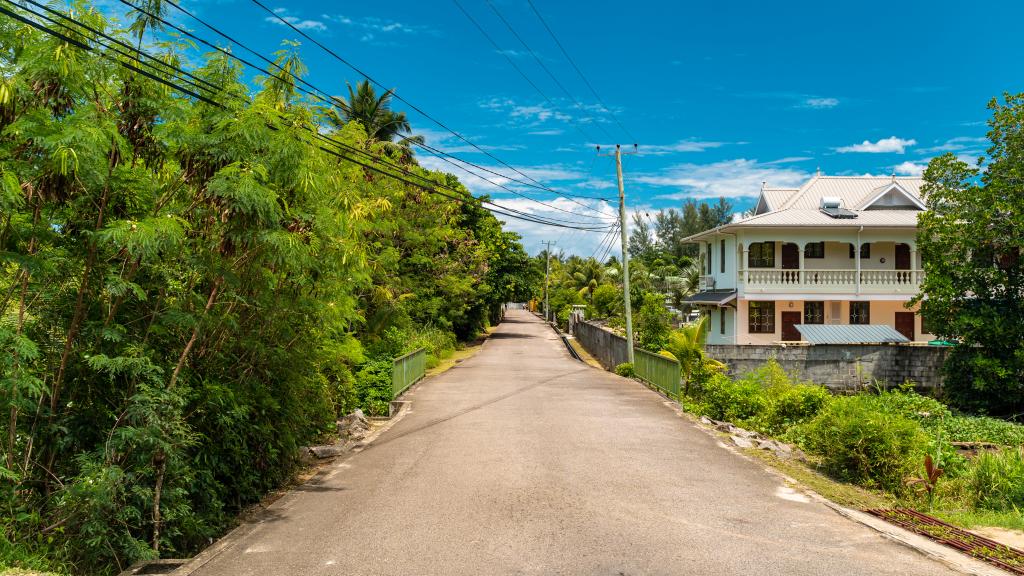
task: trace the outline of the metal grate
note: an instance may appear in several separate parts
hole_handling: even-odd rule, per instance
[[[961,551],[971,556],[1015,574],[1024,575],[1024,552],[964,530],[932,517],[910,509],[872,509],[865,511],[889,522]]]

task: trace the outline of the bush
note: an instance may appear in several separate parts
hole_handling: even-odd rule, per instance
[[[592,304],[596,317],[603,318],[620,314],[623,307],[623,299],[621,290],[615,286],[610,284],[601,284],[593,293],[591,297]]]
[[[1014,423],[989,417],[963,416],[953,416],[944,420],[942,424],[944,437],[950,442],[991,442],[1005,446],[1018,447],[1024,445],[1024,426]]]
[[[640,348],[651,351],[657,351],[665,348],[668,343],[671,327],[670,322],[671,316],[664,304],[663,297],[652,292],[644,295],[642,304],[637,314],[635,326],[636,336],[636,341]]]
[[[633,364],[628,362],[619,364],[615,368],[615,373],[620,376],[631,378],[635,377],[635,372]]]
[[[967,472],[968,482],[977,498],[978,507],[994,510],[1017,510],[1024,509],[1024,447],[1013,450],[1006,450],[999,452],[987,452],[975,458]]]
[[[389,405],[392,398],[392,372],[393,362],[389,360],[376,360],[365,363],[356,374],[355,381],[355,388],[359,401],[359,405],[372,416],[386,416],[389,412]]]
[[[972,462],[967,474],[968,482],[977,498],[977,507],[999,511],[1019,510],[1024,509],[1024,448],[1017,448],[994,453],[985,453],[980,455]]]
[[[822,457],[822,464],[826,471],[840,479],[897,492],[902,490],[904,480],[916,467],[929,440],[919,423],[904,416],[878,410],[876,400],[869,395],[834,398],[803,430],[805,448]]]
[[[700,399],[703,414],[712,418],[731,421],[769,435],[780,435],[793,427],[814,417],[830,399],[831,395],[824,387],[796,382],[773,360],[769,360],[765,365],[735,381],[717,373],[711,373],[701,386]]]

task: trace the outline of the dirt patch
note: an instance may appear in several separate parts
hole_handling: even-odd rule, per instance
[[[1024,549],[1024,531],[1013,530],[1004,528],[994,527],[976,527],[971,530],[980,535],[1005,545],[1019,549]]]

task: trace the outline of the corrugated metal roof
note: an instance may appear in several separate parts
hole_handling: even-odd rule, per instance
[[[796,328],[801,334],[803,339],[813,344],[853,344],[876,343],[904,343],[910,340],[889,325],[835,325],[813,324],[796,324]]]
[[[794,194],[799,190],[797,189],[767,188],[768,187],[762,189],[762,193],[768,206],[769,211],[777,210]]]
[[[844,207],[851,208],[859,206],[867,197],[874,196],[882,187],[895,182],[910,194],[920,198],[920,188],[923,181],[922,177],[906,177],[838,176],[815,176],[808,182],[781,207],[781,209],[817,209],[821,198],[825,196],[837,197],[841,199]]]
[[[916,227],[918,210],[877,210],[859,211],[856,218],[850,219],[839,219],[831,217],[816,209],[792,209],[775,211],[751,217],[731,224],[736,227],[783,226],[789,226],[830,227],[834,226],[845,227],[874,226],[881,227]]]
[[[701,304],[721,306],[736,298],[737,290],[730,290],[722,289],[720,290],[710,290],[699,292],[687,297],[682,301],[693,304]]]

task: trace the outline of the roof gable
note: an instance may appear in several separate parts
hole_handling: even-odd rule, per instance
[[[876,188],[858,208],[860,210],[896,209],[901,210],[926,210],[925,206],[921,200],[895,181]]]

